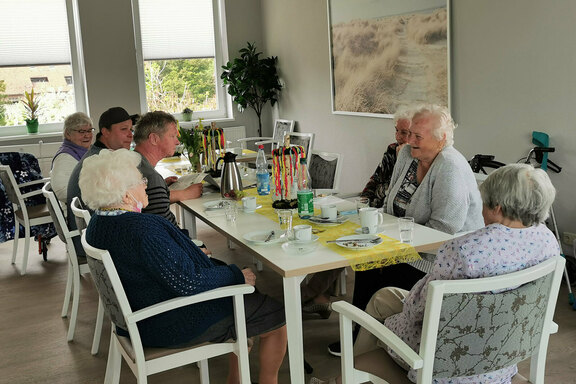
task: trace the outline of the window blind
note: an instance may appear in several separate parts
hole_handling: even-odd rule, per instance
[[[215,57],[214,29],[212,0],[139,0],[139,7],[141,31],[141,36],[144,60],[195,58]]]
[[[65,0],[0,0],[0,66],[44,65],[51,64],[69,64],[71,60],[66,7]]]

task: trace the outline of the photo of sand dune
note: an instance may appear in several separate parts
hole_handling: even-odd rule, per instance
[[[426,102],[448,105],[448,75],[447,38],[448,34],[447,9],[444,7],[398,14],[390,16],[356,19],[331,25],[331,34],[334,95],[334,111],[383,114],[393,114],[399,105]]]

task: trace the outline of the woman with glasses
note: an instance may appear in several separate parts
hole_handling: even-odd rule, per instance
[[[65,120],[63,132],[64,140],[54,157],[52,161],[52,168],[50,174],[52,188],[57,197],[61,202],[65,203],[67,198],[67,188],[69,179],[72,172],[77,163],[84,155],[92,143],[94,129],[92,126],[92,120],[84,113],[78,112],[68,116]]]

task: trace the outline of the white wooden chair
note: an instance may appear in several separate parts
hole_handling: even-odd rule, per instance
[[[91,273],[84,257],[78,257],[73,243],[73,239],[80,236],[80,230],[69,231],[62,209],[59,202],[51,187],[51,183],[49,182],[43,186],[42,192],[45,197],[49,212],[52,217],[59,237],[66,247],[68,259],[68,273],[63,306],[61,316],[67,317],[69,308],[70,300],[72,300],[72,307],[70,311],[70,319],[67,337],[67,341],[73,341],[77,319],[80,295],[80,276],[84,274]],[[94,355],[98,353],[101,336],[104,312],[101,304],[99,302],[98,311],[91,352]]]
[[[344,384],[367,382],[389,383],[373,373],[354,369],[352,322],[358,323],[397,353],[417,374],[417,383],[430,383],[434,377],[460,377],[490,372],[516,364],[531,357],[530,372],[530,383],[544,383],[545,364],[549,335],[557,332],[558,326],[552,321],[565,262],[561,256],[556,256],[537,265],[518,272],[486,278],[461,280],[441,280],[429,282],[420,349],[417,353],[380,322],[348,303],[340,301],[333,304],[333,309],[340,314],[340,335],[342,342],[342,372]],[[406,371],[393,363],[386,373],[394,383],[407,382]],[[470,327],[482,328],[484,332],[471,332]],[[380,349],[369,353],[387,353]]]
[[[281,142],[286,134],[293,132],[295,123],[294,120],[288,120],[276,119],[275,122],[272,137],[246,137],[242,139],[238,139],[239,142],[245,142],[254,141],[256,145],[259,145],[259,142],[266,141],[265,144]],[[271,147],[274,148],[274,145]]]
[[[21,223],[24,227],[25,231],[25,241],[23,258],[22,260],[21,275],[25,275],[27,267],[30,244],[31,232],[31,226],[52,223],[52,219],[45,203],[30,207],[26,207],[25,200],[30,197],[42,194],[42,190],[40,189],[22,194],[20,189],[26,187],[45,183],[51,179],[45,178],[28,182],[17,184],[11,169],[9,165],[0,165],[0,178],[6,190],[7,197],[13,205],[15,226],[13,250],[11,263],[15,264],[19,240],[19,227]]]
[[[342,158],[341,154],[312,150],[312,152],[308,162],[308,168],[312,182],[312,189],[314,189],[316,196],[324,194],[335,194],[339,192],[340,178],[342,166]]]
[[[119,383],[121,366],[123,357],[140,384],[147,384],[147,376],[199,361],[201,384],[209,384],[208,359],[212,357],[234,353],[238,356],[240,380],[242,384],[250,384],[247,338],[243,295],[254,292],[254,287],[245,284],[223,287],[191,296],[182,296],[153,305],[133,312],[112,259],[108,251],[95,248],[88,244],[83,233],[82,244],[87,254],[87,259],[101,299],[112,322],[111,338],[105,379],[105,383]],[[146,319],[182,307],[224,297],[232,297],[234,305],[234,312],[237,340],[233,342],[215,343],[206,343],[186,348],[145,348],[142,344],[137,324]],[[130,338],[119,336],[116,332],[116,326],[129,331]]]

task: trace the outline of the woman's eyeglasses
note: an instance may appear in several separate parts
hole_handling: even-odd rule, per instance
[[[89,128],[91,129],[83,130],[85,129],[79,130],[73,130],[73,131],[78,133],[82,135],[89,134],[89,133],[91,134],[96,130],[93,128]]]
[[[142,177],[141,182],[143,184],[146,186],[148,185],[148,179],[146,177]]]

